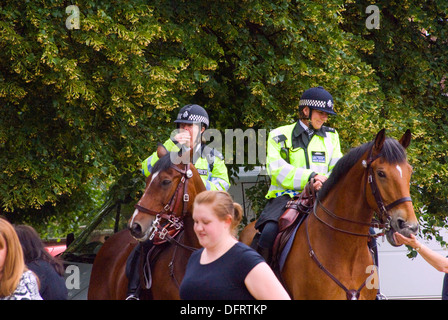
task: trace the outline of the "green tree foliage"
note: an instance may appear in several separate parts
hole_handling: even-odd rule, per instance
[[[76,1],[80,14],[80,29],[66,29],[68,3],[62,0],[30,1],[8,0],[0,4],[0,210],[8,216],[57,222],[68,228],[71,221],[80,220],[104,200],[101,195],[111,184],[128,191],[114,194],[121,202],[136,198],[143,185],[143,179],[136,183],[140,162],[153,151],[157,142],[165,140],[173,128],[172,121],[179,107],[187,103],[197,103],[208,109],[213,128],[269,129],[296,120],[298,101],[302,92],[312,86],[322,85],[333,94],[338,115],[329,123],[340,131],[344,151],[372,139],[377,130],[385,126],[396,137],[410,126],[416,140],[410,151],[411,160],[416,170],[413,192],[417,207],[425,206],[440,213],[447,195],[442,183],[446,181],[446,143],[440,133],[445,125],[446,97],[441,96],[440,83],[446,63],[446,19],[446,8],[441,0],[424,7],[409,1],[404,4],[384,1],[375,3],[381,8],[381,25],[379,30],[368,30],[365,25],[367,2],[254,0],[242,1]],[[434,41],[420,34],[423,27],[438,39]]]
[[[58,221],[76,219],[76,215],[98,206],[94,196],[121,176],[138,168],[140,158],[154,145],[161,133],[167,131],[166,124],[170,122],[170,111],[177,106],[183,91],[189,92],[192,81],[178,75],[184,68],[183,61],[163,54],[165,45],[178,42],[178,35],[162,29],[162,23],[155,18],[150,7],[141,2],[123,3],[96,1],[79,2],[81,26],[79,30],[66,29],[65,1],[8,1],[0,10],[0,97],[2,106],[0,110],[1,186],[1,207],[4,212],[22,213],[25,217],[38,212],[46,217],[57,216]]]
[[[448,121],[448,92],[443,83],[448,71],[448,3],[442,0],[429,2],[413,1],[392,2],[388,1],[358,1],[345,6],[343,30],[360,36],[373,43],[374,51],[363,53],[363,61],[374,68],[380,94],[372,98],[370,102],[378,105],[376,114],[368,116],[371,121],[377,121],[398,138],[406,128],[411,128],[413,135],[413,140],[408,150],[409,162],[415,167],[411,188],[415,208],[420,214],[424,233],[437,233],[436,227],[446,226],[448,187],[447,153],[448,143],[446,136]],[[380,28],[368,30],[364,24],[365,8],[370,4],[376,4],[380,10]]]

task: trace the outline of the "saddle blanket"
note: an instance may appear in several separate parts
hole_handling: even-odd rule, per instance
[[[285,245],[279,256],[278,261],[278,266],[281,273],[287,257],[290,251],[298,229],[301,225],[307,216],[308,215],[299,215],[299,220],[294,227],[293,231],[291,232],[290,236]]]

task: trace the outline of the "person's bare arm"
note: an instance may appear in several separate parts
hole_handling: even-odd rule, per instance
[[[436,269],[441,272],[448,273],[448,259],[445,257],[432,250],[418,241],[414,235],[412,235],[408,238],[398,233],[394,234],[397,244],[405,244],[410,246],[416,250],[426,261]]]
[[[270,267],[266,263],[262,262],[255,266],[248,274],[245,279],[245,283],[248,290],[252,295],[252,296],[258,300],[291,300],[288,294],[275,275]]]

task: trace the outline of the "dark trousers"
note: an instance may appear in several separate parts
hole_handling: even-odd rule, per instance
[[[133,295],[138,296],[140,289],[140,268],[143,264],[143,261],[140,259],[144,259],[146,255],[149,251],[153,244],[151,240],[148,240],[144,242],[139,242],[130,254],[127,260],[126,265],[126,275],[128,279],[128,296]]]
[[[287,203],[291,198],[289,195],[285,195],[275,198],[269,200],[256,223],[255,228],[261,232],[261,234],[258,243],[259,246],[265,249],[271,249],[273,245],[278,232],[278,221],[279,219],[285,211],[285,207]]]

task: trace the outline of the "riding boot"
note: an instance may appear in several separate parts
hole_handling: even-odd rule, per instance
[[[265,260],[269,266],[272,261],[272,250],[278,231],[278,223],[273,221],[269,221],[265,223],[265,224],[261,232],[260,237],[258,243],[257,251]]]
[[[270,248],[266,248],[259,246],[257,248],[257,252],[262,256],[268,265],[270,265],[272,258],[272,250]]]
[[[132,277],[129,280],[128,286],[128,290],[126,300],[139,300],[140,292],[141,287],[139,281],[140,283],[140,277],[139,279],[138,273],[134,273]]]
[[[126,275],[128,279],[128,288],[126,298],[126,300],[139,300],[139,296],[141,287],[140,282],[140,277],[139,270],[140,262],[141,244],[139,243],[134,249],[129,256],[127,261],[126,268]]]

